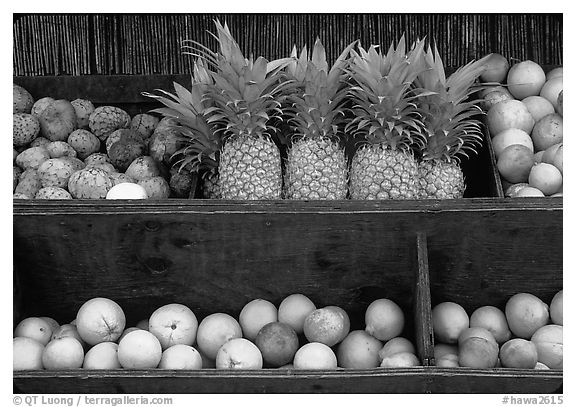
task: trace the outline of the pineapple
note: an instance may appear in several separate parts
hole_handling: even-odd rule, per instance
[[[282,198],[282,173],[280,151],[269,133],[277,130],[268,122],[273,118],[281,117],[282,112],[280,108],[286,90],[292,86],[292,81],[284,80],[283,69],[291,58],[286,58],[269,62],[262,57],[246,59],[231,34],[227,25],[222,25],[216,20],[217,36],[220,50],[216,54],[201,46],[201,56],[216,68],[212,75],[214,82],[208,86],[208,97],[213,101],[213,106],[207,110],[209,123],[215,125],[223,132],[224,144],[221,150],[219,162],[219,186],[223,198],[253,200],[278,199]]]
[[[288,152],[285,181],[287,199],[345,199],[347,195],[348,173],[348,164],[344,148],[338,143],[339,127],[344,118],[343,104],[345,100],[346,90],[344,79],[346,74],[343,70],[347,62],[346,58],[355,42],[346,47],[329,71],[325,50],[321,42],[317,38],[309,60],[305,45],[302,50],[299,59],[296,59],[297,53],[295,46],[292,52],[293,61],[287,67],[288,77],[293,78],[298,85],[300,91],[291,93],[288,98],[293,107],[286,112],[291,118],[289,122],[293,127],[292,145]]]
[[[163,115],[168,129],[175,132],[180,148],[174,153],[172,167],[180,171],[187,171],[200,174],[201,178],[204,182],[203,189],[203,194],[205,198],[215,199],[220,198],[218,184],[218,167],[220,151],[222,144],[222,140],[216,129],[208,123],[206,113],[211,106],[210,100],[205,98],[208,85],[212,83],[212,79],[202,59],[197,59],[193,64],[193,73],[191,79],[191,87],[190,91],[178,83],[174,83],[176,94],[161,90],[162,95],[157,95],[144,92],[145,96],[153,98],[162,103],[165,107],[152,110]]]
[[[368,51],[359,46],[360,53],[353,51],[349,71],[352,81],[348,90],[353,103],[354,118],[345,129],[352,131],[352,135],[364,137],[364,141],[353,156],[350,172],[350,193],[352,199],[414,199],[418,197],[418,168],[413,149],[424,143],[421,116],[416,102],[421,93],[412,87],[412,82],[424,68],[422,62],[423,42],[417,42],[408,53],[403,35],[396,47],[392,44],[385,55],[376,50],[376,46],[371,46]]]
[[[422,159],[419,165],[420,198],[446,199],[463,197],[465,189],[464,176],[459,164],[461,158],[476,152],[483,140],[481,122],[473,117],[482,112],[477,100],[469,100],[470,95],[478,90],[474,85],[477,78],[485,71],[487,56],[475,62],[471,62],[456,71],[446,79],[444,67],[436,46],[434,50],[429,46],[424,58],[428,70],[419,75],[414,84],[429,92],[419,100],[424,116],[426,142],[422,152]]]

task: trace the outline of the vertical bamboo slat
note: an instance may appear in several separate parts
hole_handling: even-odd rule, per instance
[[[374,43],[386,48],[404,33],[408,42],[424,37],[437,45],[446,65],[458,66],[491,52],[499,52],[507,57],[519,60],[530,59],[545,65],[562,64],[562,15],[556,14],[294,14],[204,14],[150,15],[140,14],[126,15],[104,14],[70,15],[50,15],[35,14],[23,16],[13,22],[13,75],[145,74],[175,74],[189,72],[189,62],[183,58],[180,47],[182,39],[193,39],[213,50],[217,48],[216,40],[207,32],[214,32],[214,19],[227,23],[246,55],[262,55],[269,59],[281,58],[289,54],[294,44],[300,49],[306,43],[310,48],[319,36],[327,51],[328,59],[333,62],[345,45],[358,38],[365,49]]]

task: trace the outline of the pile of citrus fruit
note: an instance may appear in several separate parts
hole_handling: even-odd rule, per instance
[[[432,309],[433,328],[436,340],[434,350],[436,365],[440,367],[464,367],[485,369],[498,367],[532,369],[563,369],[563,290],[554,296],[549,305],[533,294],[527,293],[518,293],[509,298],[503,310],[493,306],[483,306],[475,309],[470,316],[461,305],[453,302],[441,302]]]
[[[400,336],[404,329],[405,318],[400,306],[388,299],[378,299],[371,303],[365,313],[366,329],[350,331],[350,320],[346,310],[334,305],[319,308],[304,294],[292,294],[283,299],[278,307],[264,299],[255,299],[245,305],[237,317],[219,312],[208,315],[199,322],[194,312],[186,305],[174,303],[165,305],[157,309],[146,319],[131,327],[126,327],[126,318],[122,307],[111,299],[98,297],[85,302],[80,308],[74,321],[61,325],[51,317],[27,317],[15,327],[13,343],[13,371],[29,370],[96,369],[199,369],[206,368],[229,369],[257,369],[266,368],[299,369],[372,368],[407,367],[420,365],[414,345],[409,339]]]
[[[557,67],[546,72],[538,63],[528,60],[510,66],[506,58],[499,54],[492,54],[490,62],[491,66],[480,79],[488,86],[482,91],[487,112],[487,123],[492,139],[493,147],[506,196],[512,197],[563,196],[563,67]]]

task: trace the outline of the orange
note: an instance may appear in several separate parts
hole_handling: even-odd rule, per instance
[[[563,89],[563,79],[561,75],[560,77],[556,77],[549,80],[545,82],[540,92],[540,96],[544,97],[546,99],[553,105],[556,110],[557,108],[558,98],[560,93]]]
[[[304,322],[303,331],[306,338],[309,342],[319,342],[329,346],[333,346],[342,341],[348,335],[350,328],[350,321],[347,315],[341,308],[334,306],[329,306],[322,308],[316,309],[307,316]]]
[[[53,334],[60,326],[60,324],[54,319],[50,317],[39,317],[48,323],[50,326]]]
[[[64,337],[59,339],[55,339],[49,342],[45,347],[42,356],[42,363],[45,369],[50,370],[59,370],[81,368],[83,364],[84,356],[84,350],[82,344],[76,339],[72,337]]]
[[[507,147],[501,152],[497,162],[497,167],[501,176],[511,183],[518,183],[527,182],[530,171],[534,163],[534,154],[529,148],[523,145],[515,144]]]
[[[547,81],[554,78],[563,76],[563,67],[561,66],[559,67],[554,68],[547,73],[546,74],[546,79]]]
[[[492,140],[493,147],[496,158],[498,158],[503,150],[507,147],[514,144],[519,144],[523,145],[527,147],[533,152],[534,148],[532,140],[529,134],[523,130],[515,128],[511,128],[503,131],[494,136]]]
[[[185,305],[175,303],[165,305],[155,310],[149,318],[149,331],[159,339],[163,350],[177,344],[191,345],[195,342],[198,325],[197,319],[193,311]]]
[[[530,340],[536,345],[538,356],[538,361],[544,364],[551,369],[563,369],[563,326],[559,325],[551,324],[540,327],[532,336]]]
[[[202,358],[199,352],[194,347],[183,344],[176,344],[164,350],[158,367],[161,369],[177,369],[196,370],[202,368]]]
[[[278,312],[276,306],[269,301],[262,299],[255,299],[245,304],[239,315],[239,322],[242,329],[243,337],[253,341],[262,327],[269,323],[278,321]]]
[[[530,339],[533,334],[540,328],[548,323],[549,319],[549,311],[548,307],[541,299],[530,293],[519,293],[512,296],[507,302],[505,308],[505,313],[511,332],[516,336],[525,339]]]
[[[118,344],[114,342],[102,342],[95,345],[87,351],[84,358],[83,367],[85,369],[117,369],[122,368],[118,359]]]
[[[118,345],[118,359],[122,367],[126,369],[149,369],[157,367],[162,357],[162,348],[158,339],[151,332],[139,329],[129,333],[121,339]]]
[[[562,116],[556,113],[552,113],[543,117],[535,124],[531,134],[533,140],[535,151],[545,150],[555,144],[557,144],[563,141],[563,121]]]
[[[559,325],[563,325],[563,290],[561,290],[555,294],[549,306],[550,316],[553,324]]]
[[[435,306],[432,311],[432,319],[434,335],[439,342],[447,344],[456,344],[461,333],[469,327],[469,319],[468,315],[462,306],[453,302],[442,302]]]
[[[277,367],[285,365],[292,362],[294,356],[299,347],[299,339],[294,329],[288,324],[280,322],[270,322],[260,329],[254,341],[261,352],[264,361],[268,366]]]
[[[491,107],[487,114],[486,118],[490,134],[494,136],[503,131],[510,128],[518,128],[530,134],[535,123],[532,115],[525,104],[519,100],[504,100]]]
[[[515,196],[516,197],[543,197],[545,196],[539,189],[532,187],[528,186],[520,189]]]
[[[379,352],[383,346],[382,342],[372,336],[363,330],[356,330],[350,332],[342,342],[338,345],[337,354],[338,365],[344,368],[367,369],[378,367],[381,362],[379,356]]]
[[[52,334],[52,329],[49,323],[43,319],[36,317],[28,317],[21,321],[16,327],[14,333],[14,337],[26,337],[37,340],[39,342],[43,345],[45,345],[51,340]]]
[[[262,369],[263,365],[263,358],[261,353],[257,346],[252,342],[244,338],[233,338],[222,345],[217,352],[216,361],[216,369],[248,369],[252,370],[257,369]]]
[[[229,315],[224,313],[213,313],[204,318],[198,326],[197,335],[197,342],[198,350],[202,353],[209,359],[215,360],[218,351],[221,346],[229,340],[242,337],[242,330],[240,325],[236,319]]]
[[[494,341],[479,337],[469,337],[460,343],[459,346],[458,362],[460,366],[473,368],[484,369],[494,368],[497,365],[499,353],[499,349],[497,343]]]
[[[492,342],[497,343],[495,338],[493,334],[488,330],[484,328],[480,327],[471,327],[464,329],[461,333],[458,338],[458,345],[460,345],[466,340],[470,338],[482,338]]]
[[[377,299],[369,305],[365,313],[366,332],[378,339],[383,341],[387,341],[401,334],[404,328],[405,318],[402,310],[394,301],[387,299]]]
[[[292,294],[283,299],[278,308],[278,321],[289,324],[298,334],[303,334],[304,319],[317,308],[309,298],[302,294],[296,293],[297,294]]]
[[[403,337],[396,337],[391,339],[384,344],[379,352],[379,356],[380,360],[387,356],[402,352],[416,353],[416,349],[411,341]]]
[[[510,93],[517,99],[523,99],[529,96],[538,95],[542,87],[546,81],[546,76],[544,71],[540,65],[531,60],[527,60],[516,64],[512,65],[507,74],[507,83]]]
[[[415,354],[408,352],[400,352],[384,357],[379,367],[386,368],[400,368],[417,366],[421,365],[419,359]]]
[[[534,369],[538,360],[537,348],[535,344],[528,340],[520,338],[514,338],[504,343],[500,349],[499,356],[502,366],[508,368]]]
[[[470,316],[470,327],[479,327],[484,328],[491,332],[498,344],[502,344],[511,338],[511,333],[504,312],[498,308],[493,306],[483,306],[476,309]]]
[[[13,340],[13,371],[28,370],[39,370],[43,369],[42,358],[44,347],[39,341],[28,337],[15,337]]]
[[[76,325],[80,336],[88,345],[94,345],[101,342],[110,341],[116,341],[122,333],[125,327],[126,322],[125,315],[121,307],[117,303],[110,299],[106,298],[94,298],[85,302],[78,311],[76,318]]]
[[[486,67],[484,71],[480,76],[480,80],[483,82],[497,82],[502,83],[506,79],[507,75],[510,65],[507,58],[502,55],[498,53],[493,53],[486,59]]]
[[[294,357],[293,365],[295,369],[337,369],[337,357],[331,348],[323,343],[315,342],[310,342],[299,348]]]
[[[551,195],[561,190],[563,179],[562,174],[558,168],[551,164],[545,163],[540,163],[533,166],[529,175],[529,185],[540,190],[545,195]]]
[[[541,96],[530,96],[522,100],[522,101],[526,106],[531,114],[535,122],[536,122],[548,114],[554,113],[555,109],[554,105],[547,99]]]

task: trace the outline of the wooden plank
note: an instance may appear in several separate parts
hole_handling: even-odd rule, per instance
[[[418,275],[416,279],[417,286],[416,289],[416,299],[417,303],[414,307],[416,311],[415,317],[417,321],[415,325],[416,329],[416,345],[424,366],[430,366],[434,365],[434,342],[432,326],[431,299],[430,286],[429,279],[427,237],[425,232],[417,232],[417,255],[418,267],[416,268]]]
[[[74,393],[149,394],[209,393],[214,394],[243,393],[403,393],[535,393],[539,394],[561,392],[563,376],[561,371],[540,371],[516,369],[502,369],[480,370],[461,368],[445,369],[417,367],[402,369],[374,369],[364,370],[340,369],[333,371],[310,371],[265,369],[257,371],[224,371],[213,369],[178,371],[164,371],[160,370],[134,371],[115,370],[96,372],[77,370],[54,372],[43,371],[29,372],[13,372],[14,393],[52,393],[59,394]]]

